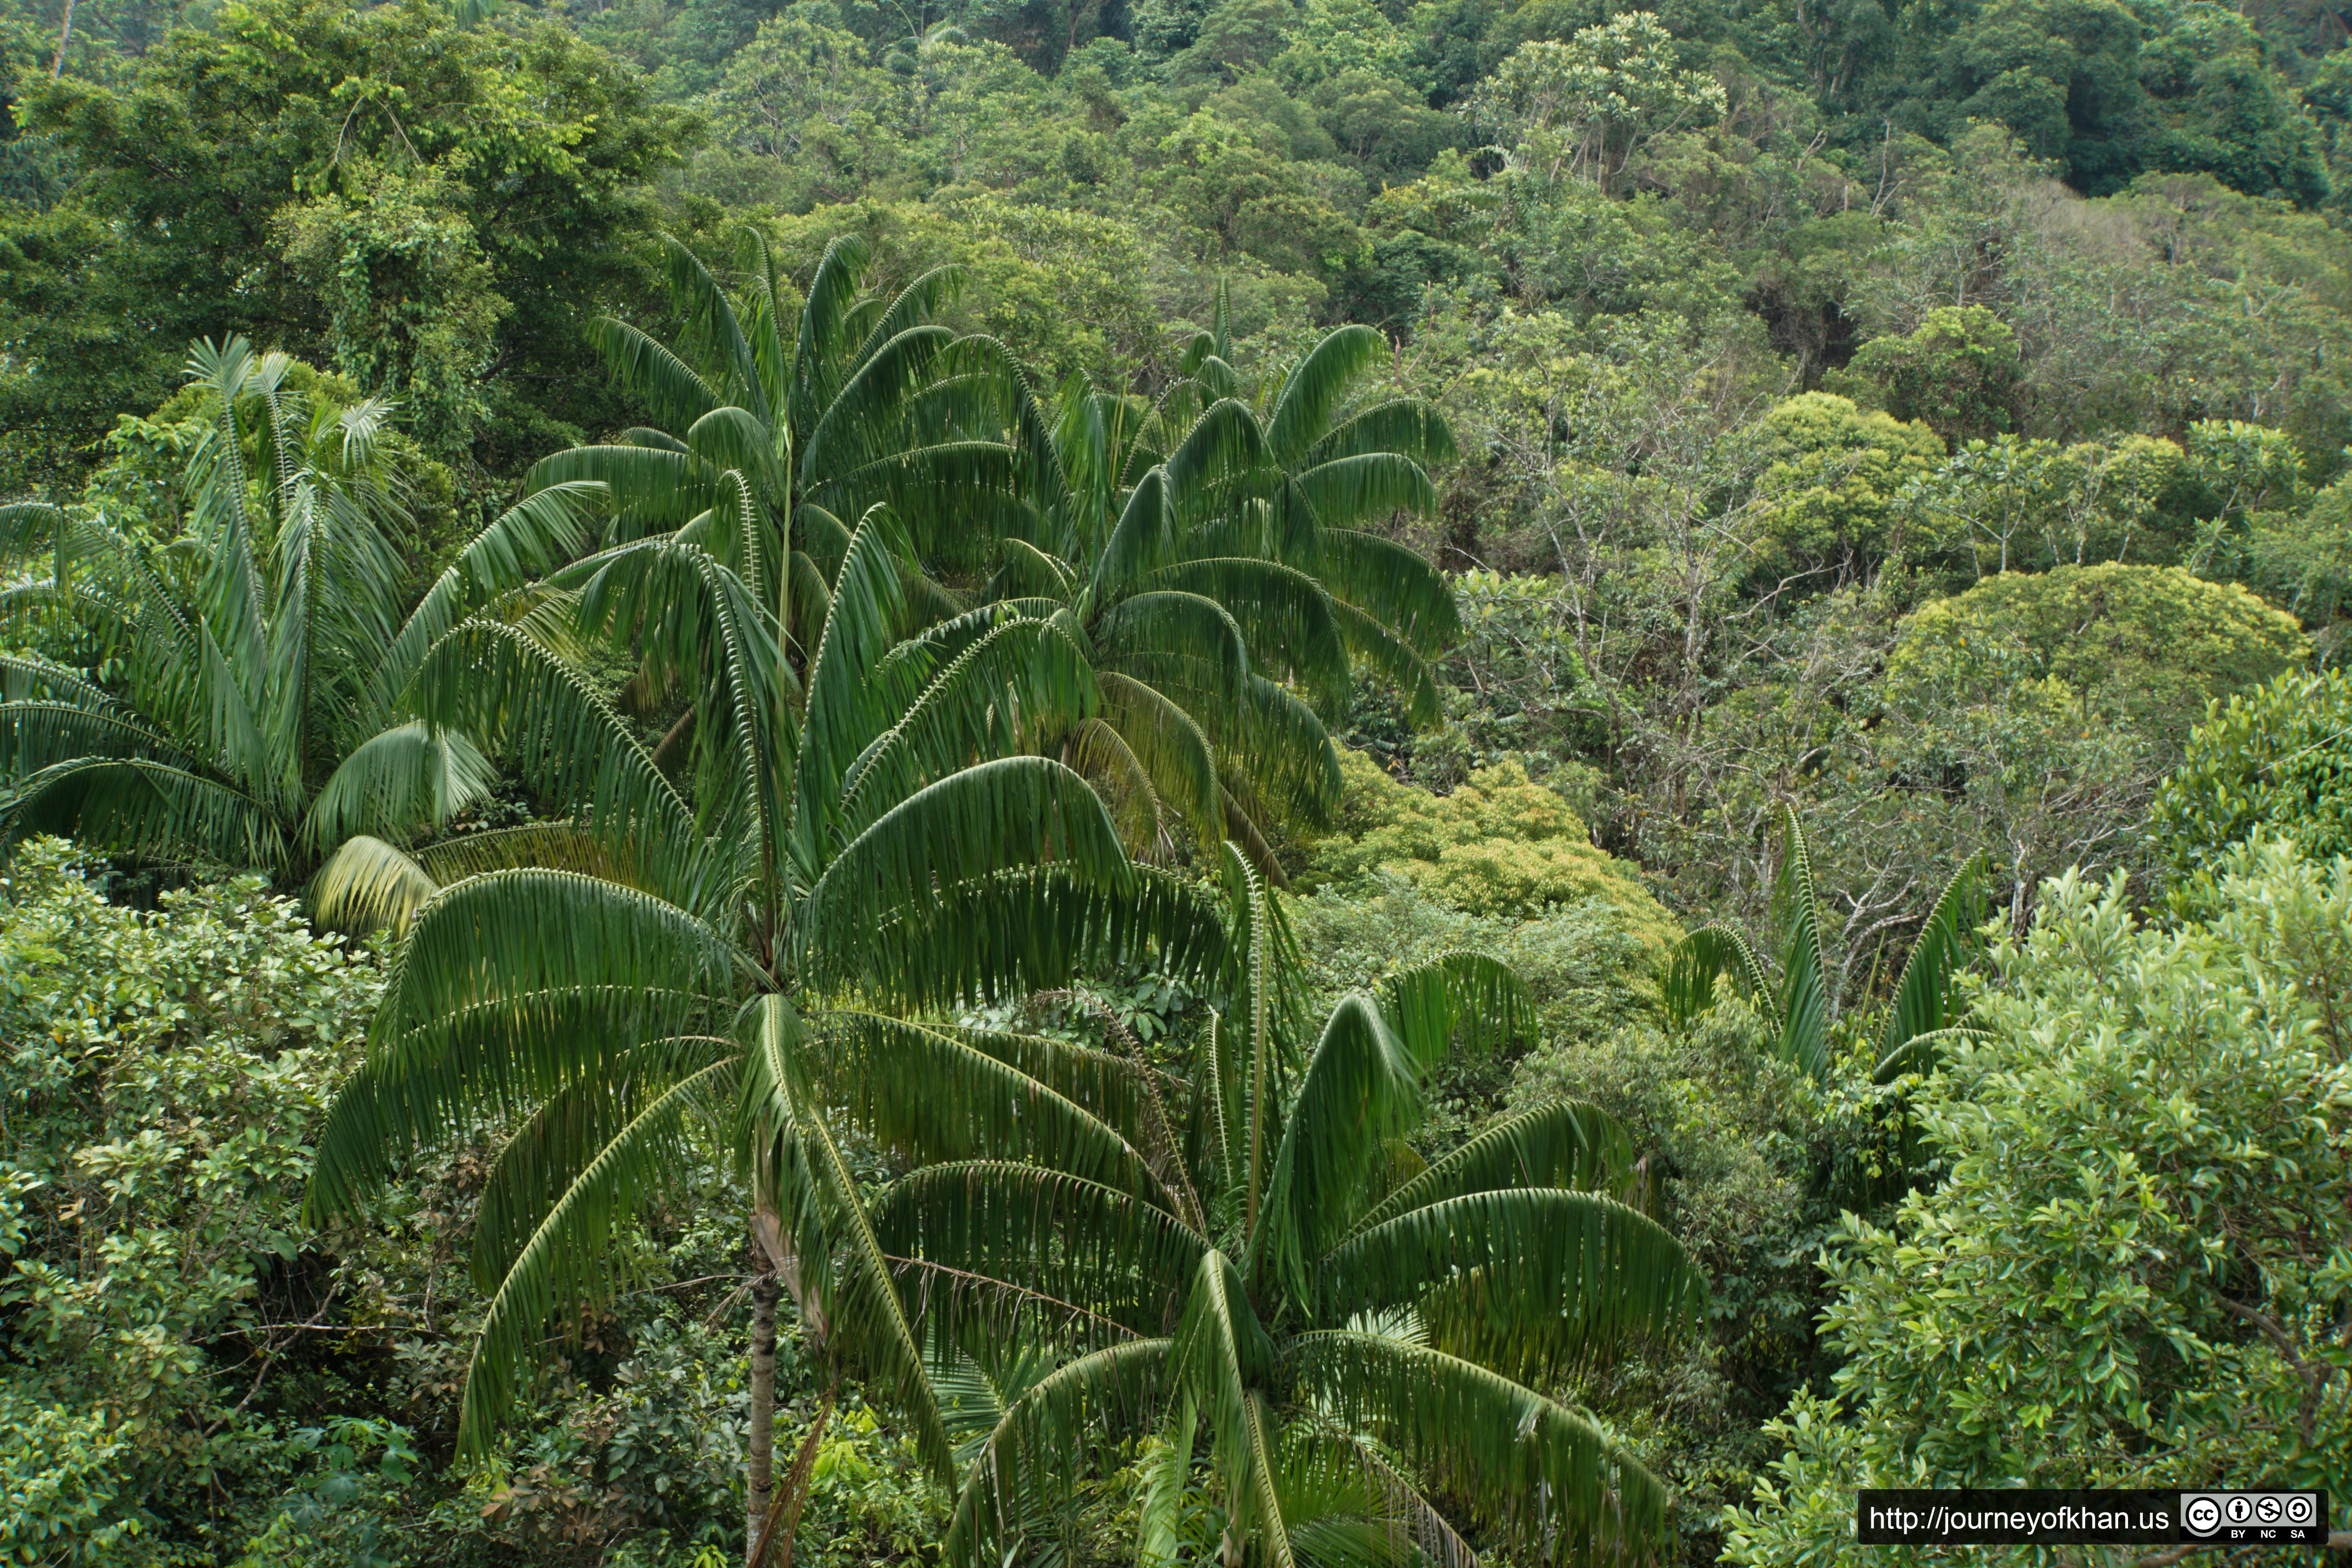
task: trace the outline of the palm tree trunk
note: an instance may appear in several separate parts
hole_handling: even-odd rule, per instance
[[[772,1514],[752,1548],[749,1568],[767,1568],[772,1554],[774,1568],[792,1568],[797,1529],[822,1438],[835,1408],[842,1378],[841,1368],[836,1364],[823,1404],[800,1446],[787,1477],[783,1495],[776,1500]]]
[[[760,1262],[765,1267],[752,1285],[753,1321],[751,1363],[749,1428],[747,1438],[747,1563],[755,1563],[770,1512],[772,1476],[777,1306],[782,1289],[770,1258],[762,1247]]]

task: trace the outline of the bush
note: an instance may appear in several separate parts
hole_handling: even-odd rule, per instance
[[[2318,859],[2352,853],[2352,679],[2338,669],[2317,675],[2281,675],[2264,687],[2211,706],[2207,721],[2193,730],[2184,760],[2158,795],[2154,814],[2155,832],[2168,867],[2178,878],[2204,869],[2259,829],[2294,841],[2306,857]]]
[[[243,1544],[205,1509],[184,1509],[186,1489],[276,1489],[309,1463],[300,1432],[251,1399],[256,1369],[310,1353],[297,1325],[321,1305],[321,1261],[309,1254],[299,1206],[310,1169],[309,1138],[340,1075],[352,1063],[380,984],[374,963],[312,934],[290,901],[269,898],[258,878],[165,895],[162,911],[147,916],[108,904],[83,879],[68,847],[50,841],[21,849],[0,886],[0,1034],[9,1044],[0,1184],[0,1247],[15,1265],[1,1289],[0,1460],[16,1519],[0,1539],[49,1562],[166,1560],[158,1510],[192,1515],[215,1552]]]
[[[1823,1263],[1840,1294],[1824,1317],[1829,1344],[1845,1358],[1828,1397],[1801,1394],[1774,1429],[1787,1450],[1750,1507],[1731,1516],[1727,1562],[1749,1564],[1834,1560],[1851,1550],[1856,1487],[2174,1487],[2196,1477],[2239,1487],[2326,1488],[2340,1500],[2352,1484],[2352,1400],[2341,1333],[2352,1290],[2352,861],[2314,866],[2280,842],[2238,848],[2221,868],[2213,918],[2175,931],[2139,923],[2119,877],[2103,890],[2071,876],[2048,883],[2029,938],[1993,949],[1998,978],[1975,1005],[1981,1042],[1958,1045],[1914,1102],[1927,1140],[1948,1163],[1940,1188],[1910,1195],[1884,1227],[1850,1217]],[[1931,1554],[1893,1550],[1888,1563],[1924,1562]]]

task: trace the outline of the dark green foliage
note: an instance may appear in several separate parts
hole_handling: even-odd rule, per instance
[[[601,421],[604,405],[574,335],[583,302],[641,288],[642,182],[676,156],[691,133],[688,119],[559,24],[528,19],[457,29],[446,8],[418,1],[357,13],[332,0],[277,0],[164,37],[118,87],[71,72],[23,91],[26,127],[61,150],[76,179],[47,211],[13,210],[0,330],[10,349],[7,426],[55,445],[35,471],[52,472],[98,438],[119,410],[152,405],[169,388],[179,343],[236,333],[349,374],[366,395],[402,398],[435,456],[510,474],[566,421]]]
[[[2213,705],[2206,721],[2191,731],[2184,760],[2158,794],[2155,810],[2155,835],[2175,877],[2210,871],[2237,845],[2258,832],[2290,840],[2315,861],[2352,853],[2352,681],[2339,669],[2311,676],[2282,675],[2264,686]]]

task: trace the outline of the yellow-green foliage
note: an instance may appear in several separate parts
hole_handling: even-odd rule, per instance
[[[2183,740],[2210,702],[2266,680],[2307,658],[2311,647],[2294,621],[2237,584],[2208,583],[2181,569],[2108,564],[1992,575],[1958,596],[1925,605],[1908,617],[1886,668],[1885,686],[1890,699],[1913,712],[1937,713],[2043,682],[2053,693],[2069,693],[2082,713],[2118,718],[2168,741]]]
[[[1875,553],[1884,548],[1894,502],[1908,483],[1932,472],[1945,457],[1944,443],[1927,424],[1903,422],[1884,412],[1862,410],[1845,397],[1816,391],[1785,400],[1767,414],[1756,431],[1760,455],[1769,461],[1758,480],[1758,498],[1769,507],[1765,530],[1772,569],[1786,569],[1801,559],[1832,557],[1850,548]]]
[[[1339,831],[1315,846],[1305,881],[1343,891],[1365,885],[1383,869],[1402,876],[1431,899],[1473,914],[1533,916],[1549,905],[1576,905],[1597,900],[1615,910],[1628,933],[1662,952],[1682,935],[1672,916],[1644,889],[1632,868],[1593,846],[1578,814],[1558,794],[1533,781],[1516,760],[1476,771],[1453,794],[1440,796],[1397,783],[1363,753],[1341,751],[1344,790]]]

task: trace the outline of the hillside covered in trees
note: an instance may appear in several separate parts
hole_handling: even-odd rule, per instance
[[[2284,0],[1727,0],[1615,11],[1592,0],[0,0],[0,1560],[40,1564],[1208,1565],[1843,1562],[1860,1486],[2324,1487],[2352,1546],[2352,31]]]

